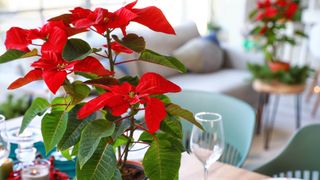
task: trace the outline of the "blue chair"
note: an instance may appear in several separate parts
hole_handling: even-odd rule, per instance
[[[224,152],[222,156],[219,161],[239,167],[241,167],[246,159],[251,145],[254,133],[255,123],[255,113],[252,107],[246,103],[242,101],[235,98],[220,94],[207,92],[197,91],[185,91],[175,94],[168,94],[172,102],[195,113],[205,111],[218,113],[222,115],[225,137],[226,144]],[[188,140],[192,129],[192,125],[186,121],[182,121],[184,134],[184,142]]]
[[[320,124],[314,124],[312,125],[306,126],[299,130],[293,137],[289,142],[286,148],[275,158],[269,162],[255,170],[256,172],[270,176],[276,177],[280,177],[299,178],[306,180],[308,179],[312,180],[316,179],[320,179],[320,139],[319,141],[320,133]]]

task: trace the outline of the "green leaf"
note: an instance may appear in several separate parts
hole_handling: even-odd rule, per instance
[[[154,139],[154,138],[151,134],[146,131],[145,131],[140,135],[139,140],[140,141],[148,143],[151,143]]]
[[[171,68],[179,71],[180,72],[185,73],[187,69],[185,67],[178,59],[174,58],[175,57],[161,55],[157,53],[147,49],[140,54],[139,60],[143,61],[157,64]]]
[[[168,115],[165,120],[162,121],[161,124],[160,128],[162,131],[175,137],[182,140],[183,134],[182,130],[182,126],[180,122],[177,118],[178,117]]]
[[[68,60],[66,61],[81,60],[85,58],[90,54],[93,52],[93,51],[90,46],[86,41],[79,39],[73,38],[68,40],[63,50],[62,55],[63,59]]]
[[[78,142],[75,146],[74,144],[71,154],[73,156],[77,156],[78,154],[79,148],[79,144]]]
[[[65,149],[67,150],[60,151],[61,155],[65,158],[70,161],[71,160],[73,160],[72,154],[70,154],[70,150],[69,149]]]
[[[59,142],[63,136],[64,133],[67,127],[68,115],[66,112],[60,111],[55,111],[50,113],[46,114],[42,120],[41,127],[42,134],[45,147],[47,153],[55,147]]]
[[[112,38],[120,44],[134,51],[139,53],[145,50],[146,43],[145,42],[144,38],[135,34],[131,34],[133,33],[129,34],[128,34],[121,39],[121,40],[115,35],[112,36]]]
[[[81,168],[80,169],[80,164],[79,159],[77,160],[76,171],[77,177],[78,179],[89,180],[121,180],[121,176],[120,172],[117,168],[117,162],[115,154],[111,145],[107,144],[107,140],[103,139],[99,144],[96,149],[96,150],[92,156],[85,165]]]
[[[174,104],[171,104],[167,106],[166,109],[168,113],[174,116],[178,116],[186,120],[195,125],[201,129],[203,129],[203,128],[199,122],[198,123],[194,117],[193,113],[187,110],[182,108],[178,105]]]
[[[83,77],[89,79],[97,79],[98,77],[98,75],[89,73],[79,72],[75,72],[75,74]]]
[[[92,114],[88,117],[82,120],[80,120],[77,118],[77,114],[80,109],[83,106],[81,105],[76,105],[68,114],[68,121],[66,130],[62,138],[58,144],[58,149],[61,150],[65,150],[73,146],[77,143],[78,143],[80,139],[81,133],[83,129],[87,124],[96,119],[96,113]]]
[[[303,32],[304,31],[296,30],[294,33],[299,36],[306,38],[308,38],[308,35]]]
[[[169,97],[165,95],[161,94],[157,94],[159,95],[152,95],[151,97],[157,98],[161,100],[162,102],[166,104],[166,105],[171,103],[171,101]]]
[[[68,95],[70,95],[72,99],[72,104],[74,105],[79,103],[80,102],[89,95],[91,91],[89,87],[87,85],[83,84],[84,83],[80,81],[76,81],[71,84],[65,85],[64,84],[64,88]]]
[[[38,115],[40,116],[41,115],[49,108],[49,104],[47,100],[43,98],[36,98],[32,103],[31,105],[26,112],[23,118],[22,123],[20,128],[19,133],[20,134],[24,131],[33,119]]]
[[[52,100],[51,105],[51,111],[66,111],[64,110],[68,111],[73,107],[71,106],[68,107],[67,105],[71,102],[71,98],[69,96],[67,97],[57,97]]]
[[[122,135],[118,137],[112,145],[114,149],[123,145],[127,144],[127,143],[129,139],[127,136]]]
[[[112,77],[104,77],[102,78],[90,80],[83,82],[86,84],[92,85],[96,85],[96,84],[108,86],[112,85],[116,85],[119,84],[118,80]]]
[[[139,82],[139,78],[137,76],[131,77],[133,76],[125,76],[121,78],[120,77],[119,81],[121,84],[125,82],[127,82],[134,86],[137,86]]]
[[[38,52],[37,53],[37,49],[33,49],[32,51],[28,52],[26,52],[18,50],[12,49],[10,49],[5,52],[5,53],[0,56],[0,64],[8,62],[19,59],[24,58],[35,56],[36,56]]]
[[[92,48],[92,53],[94,53],[102,51],[102,48]]]
[[[22,55],[21,58],[25,58],[32,57],[38,55],[38,50],[36,49],[35,49],[31,50],[32,51],[25,53],[27,54]]]
[[[82,132],[79,146],[80,146],[79,152],[78,155],[79,164],[81,169],[91,157],[94,153],[99,144],[100,140],[105,137],[111,136],[114,131],[115,128],[114,123],[111,122],[106,120],[99,119],[91,122],[84,128]]]
[[[111,137],[113,138],[111,139],[116,139],[124,133],[126,129],[128,129],[130,127],[130,123],[129,121],[125,119],[118,123],[116,123],[116,126],[114,131]]]
[[[147,151],[144,157],[143,162],[144,169],[147,176],[148,177],[153,180],[164,180],[171,179],[174,177],[176,177],[179,172],[181,156],[181,152],[182,152],[180,148],[183,146],[180,141],[172,137],[165,134],[157,134],[158,141],[153,141],[150,147]]]
[[[254,19],[258,12],[258,9],[254,9],[256,10],[251,11],[249,15],[249,17],[250,19]]]

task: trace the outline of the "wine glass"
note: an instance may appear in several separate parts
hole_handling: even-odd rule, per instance
[[[10,144],[5,140],[6,138],[6,129],[5,118],[4,116],[0,114],[0,165],[8,158],[10,150],[9,147],[10,149]]]
[[[190,147],[193,154],[203,163],[204,167],[204,179],[207,180],[208,178],[208,170],[210,166],[220,158],[223,152],[225,144],[224,137],[222,118],[220,114],[209,112],[200,112],[195,115],[196,120],[203,126],[204,130],[201,129],[195,126],[193,127],[190,142]]]

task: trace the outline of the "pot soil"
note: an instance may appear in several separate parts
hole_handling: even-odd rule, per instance
[[[146,180],[147,178],[145,176],[143,167],[141,163],[140,162],[128,161],[127,162],[124,167],[122,177],[123,180]]]

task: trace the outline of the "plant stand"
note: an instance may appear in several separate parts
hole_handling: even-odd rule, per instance
[[[300,128],[301,124],[301,94],[305,88],[305,84],[299,85],[287,85],[276,81],[270,82],[264,82],[260,80],[255,80],[253,83],[253,87],[259,94],[259,101],[257,111],[257,134],[260,134],[262,121],[263,119],[265,122],[265,126],[264,130],[265,136],[264,141],[264,147],[266,150],[269,148],[269,144],[275,121],[277,113],[278,107],[279,102],[281,95],[295,95],[295,103],[296,125],[296,129]],[[273,103],[273,107],[271,110],[271,95],[274,95]]]

